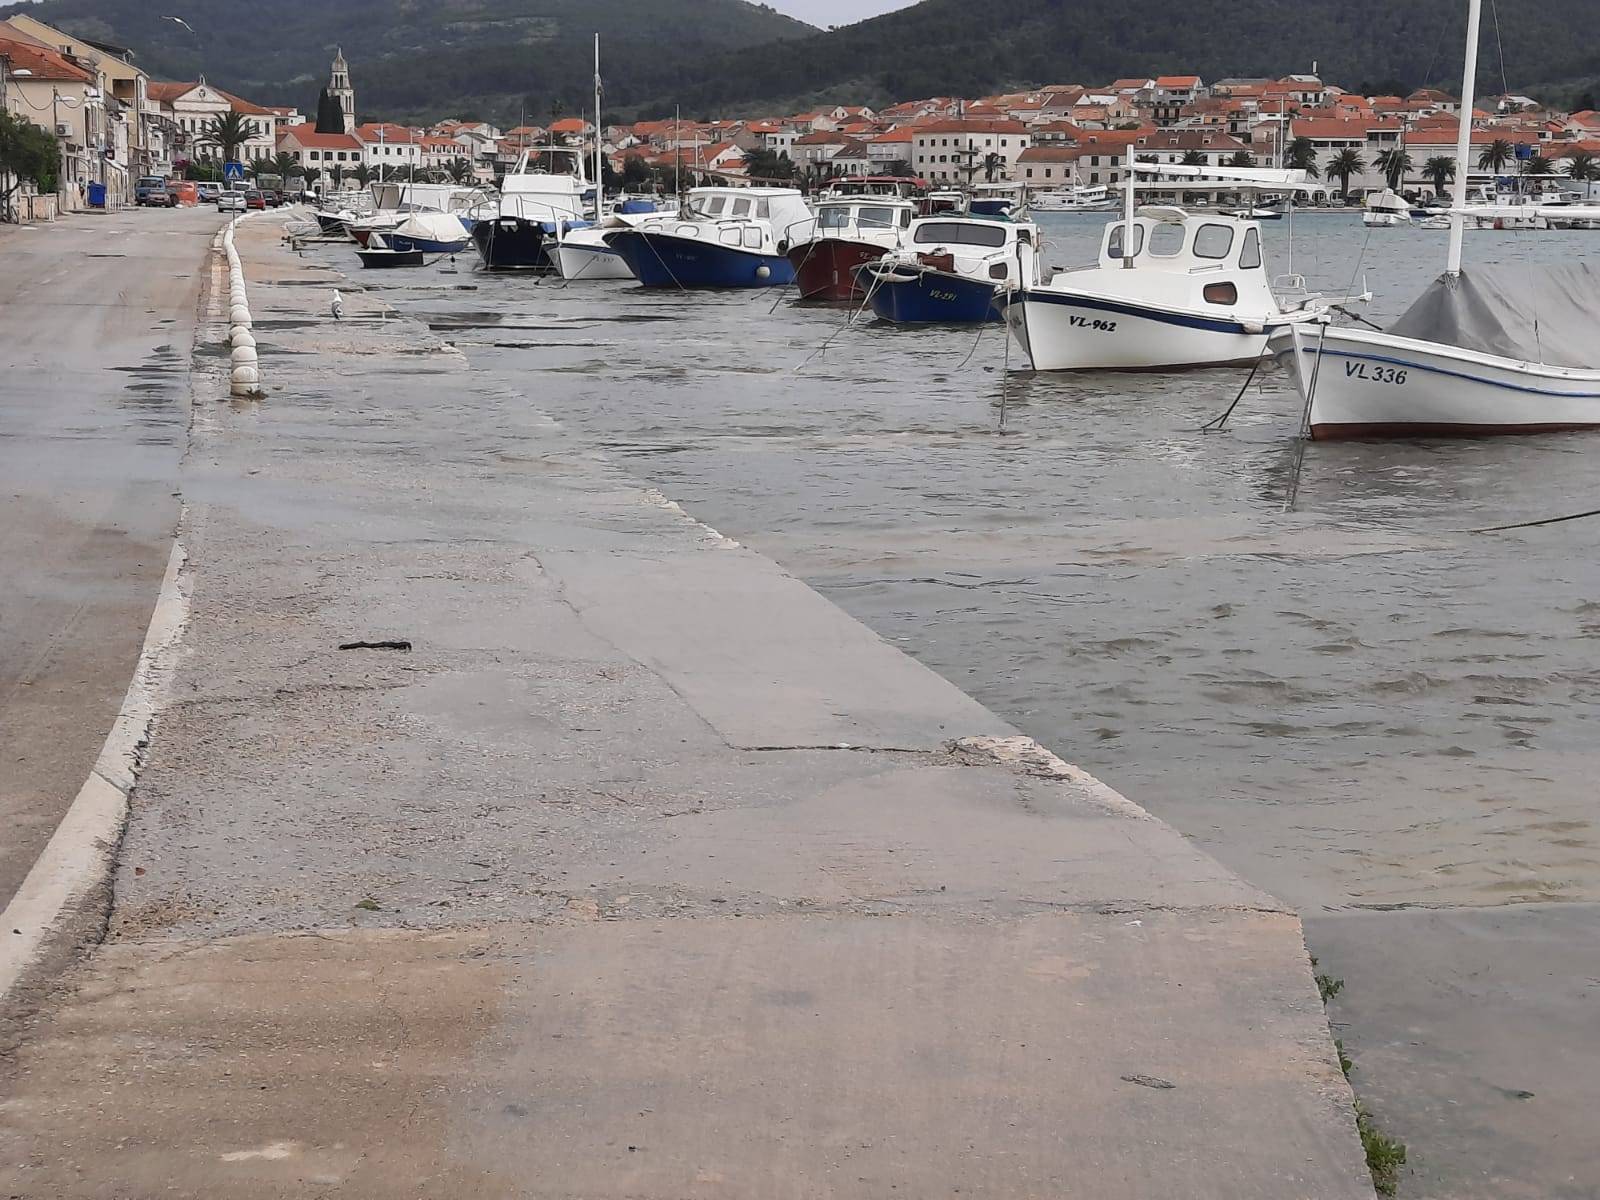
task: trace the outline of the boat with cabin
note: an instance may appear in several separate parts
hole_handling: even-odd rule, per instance
[[[1391,227],[1412,224],[1411,204],[1389,187],[1379,192],[1369,193],[1364,203],[1363,224],[1369,227]]]
[[[918,206],[913,200],[881,195],[843,195],[823,198],[810,225],[795,230],[786,255],[794,270],[800,300],[833,301],[860,301],[865,295],[857,280],[857,269],[899,248],[903,237],[917,216]]]
[[[1600,320],[1600,271],[1578,257],[1547,265],[1526,263],[1465,268],[1461,259],[1467,220],[1560,214],[1564,207],[1468,205],[1464,171],[1454,180],[1445,271],[1399,319],[1383,331],[1318,325],[1296,325],[1273,339],[1273,350],[1284,359],[1303,401],[1302,433],[1314,439],[1470,436],[1600,428],[1600,358],[1593,332]],[[1482,0],[1469,0],[1460,112],[1473,111]],[[1471,121],[1460,121],[1455,161],[1467,162],[1471,151]]]
[[[470,234],[486,270],[522,270],[550,272],[557,268],[550,253],[562,225],[586,220],[585,201],[591,190],[580,148],[551,145],[524,149],[515,166],[502,180],[499,198],[492,213],[475,223]]]
[[[1119,202],[1110,193],[1106,185],[1080,185],[1067,189],[1036,191],[1029,193],[1028,206],[1031,212],[1101,212],[1114,210]]]
[[[711,288],[744,288],[786,285],[794,281],[794,270],[786,254],[794,230],[808,226],[813,217],[797,189],[770,187],[704,187],[690,190],[684,216],[672,216],[605,233],[604,241],[622,257],[635,277],[646,287]]]
[[[370,212],[344,224],[345,231],[364,248],[374,233],[387,235],[414,214],[445,213],[466,216],[486,198],[481,187],[464,187],[459,185],[390,180],[374,182],[369,187],[373,204]]]
[[[996,293],[1018,287],[1023,281],[1023,263],[1034,263],[1039,231],[1032,222],[1014,222],[1003,218],[945,215],[919,218],[910,225],[898,250],[857,268],[856,279],[876,317],[899,324],[968,324],[999,320]]]
[[[1051,274],[1035,269],[1038,278],[999,298],[1008,330],[1036,370],[1161,370],[1258,362],[1273,332],[1292,324],[1313,320],[1325,312],[1330,302],[1307,292],[1303,280],[1290,274],[1274,282],[1268,275],[1260,227],[1253,218],[1192,213],[1173,205],[1136,206],[1136,192],[1142,185],[1162,192],[1175,186],[1159,178],[1223,180],[1247,192],[1291,186],[1304,178],[1304,171],[1267,168],[1235,168],[1137,162],[1129,150],[1122,219],[1106,226],[1095,265]]]

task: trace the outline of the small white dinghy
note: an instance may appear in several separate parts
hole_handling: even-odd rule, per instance
[[[1273,339],[1272,350],[1286,360],[1304,402],[1304,432],[1315,439],[1506,434],[1600,427],[1600,351],[1594,336],[1600,325],[1600,273],[1585,262],[1462,269],[1464,222],[1484,213],[1484,206],[1467,207],[1465,172],[1455,178],[1446,271],[1398,321],[1384,332],[1296,325]],[[1470,114],[1474,100],[1481,0],[1469,0],[1461,111]],[[1469,161],[1471,121],[1459,122],[1456,162]]]

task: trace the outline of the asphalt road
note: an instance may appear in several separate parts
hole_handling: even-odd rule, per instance
[[[178,516],[177,473],[187,442],[190,358],[205,255],[221,219],[209,209],[143,210],[71,218],[40,228],[0,227],[0,343],[5,366],[0,375],[0,672],[0,899],[7,903],[90,771],[127,687],[161,580]]]

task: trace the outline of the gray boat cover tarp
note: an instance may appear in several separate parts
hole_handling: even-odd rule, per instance
[[[1396,336],[1434,342],[1518,360],[1575,368],[1600,368],[1600,271],[1585,262],[1563,264],[1482,266],[1462,270],[1459,276],[1441,275],[1386,332]]]

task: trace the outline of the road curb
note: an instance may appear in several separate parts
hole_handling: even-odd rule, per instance
[[[144,765],[144,752],[176,648],[188,618],[191,583],[183,542],[175,540],[137,663],[120,710],[91,771],[52,836],[0,916],[0,1000],[7,999],[20,981],[43,959],[58,934],[110,878],[127,815],[129,796]]]

